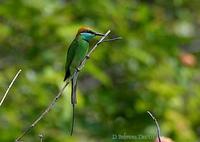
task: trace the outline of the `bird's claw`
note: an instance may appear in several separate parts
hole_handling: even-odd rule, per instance
[[[89,59],[91,57],[88,55],[86,55],[86,59]]]
[[[82,68],[78,67],[75,69],[79,72],[81,69]]]

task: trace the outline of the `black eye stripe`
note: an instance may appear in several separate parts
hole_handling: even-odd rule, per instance
[[[85,31],[81,33],[89,33],[94,34],[94,32],[89,30]]]

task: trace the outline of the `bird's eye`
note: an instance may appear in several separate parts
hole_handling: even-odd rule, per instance
[[[90,30],[87,30],[86,33],[94,34],[94,32]]]

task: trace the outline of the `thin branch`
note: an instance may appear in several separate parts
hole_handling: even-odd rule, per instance
[[[39,117],[24,131],[16,140],[16,142],[18,142],[33,128],[34,128],[37,123],[51,110],[60,97],[61,97],[64,90],[67,86],[72,78],[73,78],[75,74],[81,70],[85,64],[87,59],[89,59],[90,56],[92,52],[96,49],[99,44],[103,42],[103,40],[107,37],[110,32],[110,30],[108,30],[104,36],[97,42],[86,56],[82,61],[74,73],[66,82],[66,83],[60,91],[49,105]]]
[[[161,142],[160,133],[160,129],[159,124],[155,117],[154,117],[150,111],[147,111],[147,112],[150,116],[155,122],[157,130],[157,135],[159,142]]]
[[[60,97],[61,97],[64,90],[67,86],[68,85],[70,80],[69,79],[60,91],[53,100],[50,104],[40,116],[26,129],[16,140],[16,142],[19,142],[24,136],[26,134],[34,127],[35,127],[36,124],[50,111]]]
[[[20,73],[21,71],[21,69],[20,69],[15,76],[7,89],[0,103],[0,107],[1,106],[5,99],[8,93],[14,82]]]

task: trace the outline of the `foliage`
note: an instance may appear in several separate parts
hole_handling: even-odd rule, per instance
[[[104,32],[111,28],[113,36],[122,36],[123,40],[110,43],[105,43],[99,46],[87,63],[79,78],[78,101],[76,112],[76,119],[75,132],[73,137],[69,136],[71,117],[70,94],[70,87],[66,90],[62,99],[60,99],[54,108],[24,139],[24,141],[32,142],[39,141],[39,134],[44,134],[44,141],[52,142],[59,141],[112,141],[112,137],[117,134],[126,135],[152,135],[156,137],[156,131],[154,123],[145,111],[149,110],[153,112],[160,123],[162,135],[167,136],[178,142],[198,141],[200,121],[199,122],[200,110],[199,112],[200,100],[199,73],[200,69],[198,60],[200,56],[198,49],[198,36],[199,14],[200,7],[197,0],[173,0],[166,1],[154,0],[148,1],[128,0],[124,1],[120,0],[102,0],[98,1],[90,0],[33,0],[0,0],[0,89],[2,96],[17,71],[21,68],[22,72],[11,89],[2,107],[0,107],[0,141],[7,142],[13,141],[45,108],[63,85],[64,69],[67,48],[74,37],[79,27],[83,25],[89,26],[97,31]],[[139,141],[147,141],[144,138]]]

